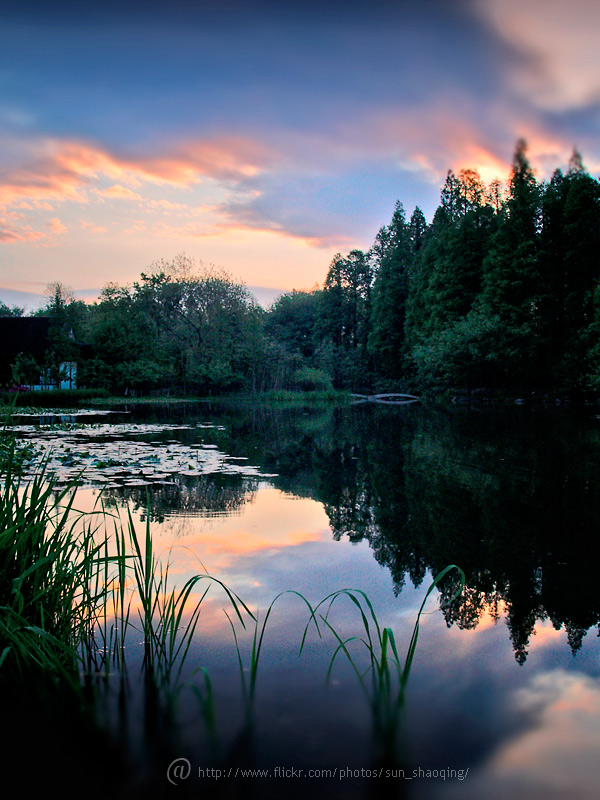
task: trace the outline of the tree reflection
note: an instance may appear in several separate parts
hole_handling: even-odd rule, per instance
[[[407,575],[416,587],[430,570],[434,575],[450,563],[460,564],[468,579],[462,601],[444,609],[447,624],[473,629],[485,613],[497,616],[504,611],[516,659],[523,664],[536,622],[547,619],[558,629],[564,626],[572,652],[579,650],[586,631],[600,621],[600,606],[595,588],[595,564],[597,556],[598,486],[595,472],[600,455],[597,431],[574,420],[542,415],[442,413],[405,409],[351,409],[333,419],[335,446],[320,455],[320,499],[324,502],[335,538],[368,539],[377,560],[389,569],[399,594]]]
[[[180,516],[200,516],[206,518],[225,515],[230,516],[241,513],[242,507],[248,502],[252,502],[257,490],[258,481],[250,478],[217,474],[210,474],[196,478],[187,478],[175,475],[168,484],[156,484],[144,486],[113,488],[110,494],[112,500],[123,507],[129,506],[133,512],[141,511],[144,515],[148,514],[151,522],[162,522],[166,516],[173,514]]]
[[[195,410],[196,417],[221,425],[211,431],[211,440],[221,451],[246,457],[264,472],[273,474],[272,483],[283,491],[323,502],[335,540],[368,541],[377,561],[389,569],[398,595],[408,579],[416,586],[452,562],[461,566],[468,582],[461,601],[443,608],[446,622],[468,630],[476,627],[484,615],[505,616],[516,659],[523,664],[536,623],[549,620],[556,629],[564,628],[570,648],[576,653],[588,629],[600,623],[600,608],[595,571],[600,545],[596,532],[600,518],[600,430],[595,419],[579,419],[568,412],[526,408],[438,411],[415,406],[383,407],[365,405],[345,408],[298,406],[274,408],[268,405],[206,406]],[[169,513],[236,513],[258,487],[251,479],[212,475],[152,490],[151,513],[156,520]],[[146,489],[128,490],[139,508],[146,508]],[[443,592],[449,597],[453,588],[447,585]]]

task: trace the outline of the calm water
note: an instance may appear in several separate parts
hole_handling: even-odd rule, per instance
[[[85,466],[78,502],[91,507],[100,492],[120,508],[131,507],[142,532],[148,502],[155,550],[163,553],[180,582],[204,568],[230,586],[252,609],[264,613],[278,593],[295,589],[314,604],[337,589],[354,588],[366,591],[382,624],[393,628],[401,655],[406,651],[418,608],[433,576],[450,563],[461,566],[468,582],[461,599],[442,611],[433,600],[423,621],[408,690],[400,769],[383,783],[364,776],[376,763],[368,706],[346,661],[337,658],[328,687],[324,678],[337,642],[324,627],[322,641],[311,628],[304,655],[297,657],[308,615],[305,604],[291,593],[279,598],[269,619],[258,677],[253,751],[234,748],[241,727],[239,670],[223,592],[216,587],[206,597],[188,668],[206,667],[211,675],[217,702],[218,742],[209,742],[196,697],[187,689],[180,696],[180,724],[166,754],[153,761],[152,784],[195,796],[215,791],[218,781],[209,770],[229,766],[304,770],[304,776],[275,788],[345,798],[381,795],[465,800],[506,798],[585,799],[599,796],[600,696],[598,561],[600,518],[600,421],[592,413],[525,409],[430,411],[419,406],[284,410],[202,406],[191,409],[140,409],[96,421],[80,419],[44,434],[23,425],[20,432],[52,449],[66,480]],[[343,637],[361,634],[359,614],[348,598],[339,598],[330,617]],[[175,788],[166,783],[166,765],[179,756],[187,758],[193,772]],[[266,782],[239,778],[229,794],[268,796]],[[126,733],[134,752],[143,729],[140,709],[129,714]],[[308,777],[308,770],[337,770],[333,778]],[[247,658],[251,641],[242,635],[241,648]]]

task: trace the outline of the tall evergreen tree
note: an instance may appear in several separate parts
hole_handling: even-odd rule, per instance
[[[337,387],[357,388],[368,380],[366,346],[367,342],[371,300],[371,263],[364,251],[354,250],[346,257],[336,254],[331,262],[325,282],[321,302],[318,328],[327,347],[328,356],[324,365],[329,367],[333,374],[333,379]]]
[[[542,315],[546,322],[546,335],[543,356],[546,374],[555,373],[557,365],[561,362],[564,350],[565,329],[565,290],[564,257],[565,251],[563,217],[570,182],[558,168],[544,188],[542,204],[542,226],[540,248],[542,290]]]
[[[379,233],[379,262],[374,283],[369,350],[373,358],[377,373],[387,380],[398,381],[404,373],[406,356],[405,339],[405,323],[411,248],[410,230],[406,222],[404,208],[398,200],[390,224]],[[415,231],[415,236],[422,236],[422,231]],[[420,225],[416,219],[415,230]]]
[[[426,219],[421,209],[417,206],[414,211],[409,222],[409,235],[411,254],[411,267],[423,244],[427,230],[427,224]]]
[[[479,320],[472,319],[473,309],[481,291],[484,259],[496,224],[496,212],[489,200],[489,195],[478,173],[473,170],[462,170],[458,177],[450,170],[442,191],[441,202],[419,252],[411,275],[406,330],[418,381],[424,385],[472,382],[474,369],[474,342],[483,335]]]
[[[526,155],[526,143],[521,139],[517,144],[511,173],[509,197],[497,231],[490,243],[489,251],[484,263],[484,276],[480,312],[490,320],[496,320],[498,333],[491,356],[501,367],[504,378],[512,385],[524,388],[538,383],[540,372],[540,351],[544,335],[543,302],[544,285],[541,279],[539,251],[541,212],[541,192]]]
[[[494,210],[488,202],[485,186],[474,170],[463,170],[458,177],[450,170],[441,194],[441,202],[426,236],[415,267],[409,300],[408,333],[412,347],[422,344],[468,313],[481,289],[483,259],[495,224]]]
[[[600,185],[584,168],[579,155],[576,151],[572,157],[566,179],[568,185],[562,218],[564,255],[563,260],[564,299],[563,318],[563,351],[559,369],[560,376],[572,386],[591,369],[597,368],[587,363],[591,349],[597,347],[597,337],[594,324],[595,310],[595,292],[600,276]]]

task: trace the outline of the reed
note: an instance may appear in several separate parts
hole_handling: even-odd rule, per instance
[[[421,619],[428,599],[450,572],[458,571],[459,580],[445,603],[450,604],[459,596],[465,586],[465,575],[461,568],[455,565],[449,565],[435,576],[423,599],[418,612],[404,661],[400,657],[393,630],[389,627],[381,627],[370,599],[364,591],[356,589],[345,589],[334,592],[323,599],[315,609],[305,629],[301,647],[303,647],[309,626],[322,606],[326,608],[325,614],[318,614],[321,621],[334,636],[337,646],[330,660],[326,680],[330,679],[337,657],[343,654],[354,672],[371,711],[375,741],[379,749],[378,761],[389,763],[395,762],[398,750],[398,735],[402,710],[405,705],[407,684],[411,672],[419,636]],[[336,629],[329,618],[335,603],[343,598],[349,599],[359,613],[362,634],[344,638]],[[354,641],[359,645],[358,654],[352,649]],[[359,654],[366,654],[367,666]]]
[[[419,637],[421,620],[429,597],[454,571],[458,577],[445,602],[451,603],[464,588],[465,574],[454,564],[436,574],[421,603],[404,658],[400,657],[393,629],[381,626],[369,597],[360,589],[343,589],[330,594],[314,607],[301,593],[289,590],[277,595],[263,614],[255,613],[225,583],[205,571],[190,578],[180,587],[171,579],[169,558],[155,554],[148,515],[143,537],[139,537],[130,511],[124,525],[102,506],[97,514],[85,515],[74,508],[75,493],[69,487],[59,489],[43,465],[26,485],[22,482],[15,440],[4,440],[4,473],[0,488],[0,686],[9,691],[14,684],[43,686],[38,677],[49,678],[63,691],[82,699],[90,676],[108,676],[111,664],[122,677],[126,670],[126,650],[132,634],[139,630],[143,636],[143,672],[152,698],[163,697],[172,709],[183,683],[184,670],[197,634],[202,603],[213,586],[224,593],[240,671],[245,734],[251,740],[260,664],[265,647],[267,630],[276,603],[285,594],[293,594],[307,606],[308,618],[298,649],[302,654],[310,627],[314,624],[320,637],[326,629],[333,635],[336,646],[328,666],[326,680],[330,678],[339,657],[344,657],[354,672],[371,711],[375,741],[380,751],[380,760],[393,761],[397,751],[398,733]],[[206,668],[198,667],[191,677],[200,676],[200,684],[193,685],[212,750],[217,751],[217,711],[212,682]],[[360,632],[344,637],[333,623],[333,609],[345,598],[359,614]],[[248,651],[238,627],[251,633]],[[135,597],[140,605],[136,619],[131,611]]]
[[[58,490],[51,476],[47,475],[43,465],[27,485],[22,486],[17,446],[13,440],[7,447],[3,479],[0,485],[0,650],[3,668],[10,664],[18,670],[24,669],[28,662],[59,670],[64,667],[71,673],[76,671],[82,652],[88,647],[93,636],[93,622],[104,599],[104,592],[96,580],[99,548],[95,541],[95,532],[91,526],[82,524],[82,517],[73,507],[74,494],[67,489]]]
[[[300,592],[293,590],[285,590],[277,595],[268,607],[265,616],[261,620],[259,612],[254,615],[244,606],[253,621],[253,628],[251,644],[249,655],[245,659],[242,652],[242,648],[232,619],[229,614],[225,611],[231,627],[234,639],[241,680],[243,700],[247,723],[251,723],[253,718],[258,672],[263,645],[268,622],[276,602],[283,596],[288,594],[293,595],[301,599],[308,609],[311,617],[316,622],[315,611],[307,599]],[[306,630],[298,653],[301,655],[306,636]]]
[[[134,574],[137,594],[140,602],[139,619],[144,639],[144,668],[163,686],[178,690],[184,665],[197,628],[202,602],[212,586],[218,586],[223,590],[237,619],[245,627],[244,614],[253,617],[245,602],[222,581],[207,573],[200,573],[188,579],[180,589],[172,586],[169,573],[170,564],[154,554],[149,515],[146,518],[144,545],[142,549],[130,511],[128,511],[127,522],[131,555],[127,557]],[[193,593],[196,588],[201,589],[200,599],[194,600]],[[193,600],[191,611],[187,605]],[[199,586],[204,582],[208,584],[204,587]]]

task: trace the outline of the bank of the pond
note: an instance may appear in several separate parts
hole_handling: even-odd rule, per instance
[[[174,396],[166,394],[116,396],[93,389],[41,392],[5,392],[0,395],[0,416],[8,417],[18,409],[18,413],[35,413],[53,410],[58,413],[67,413],[88,408],[101,409],[124,409],[138,407],[186,408],[197,405],[246,406],[285,408],[304,408],[330,406],[340,407],[373,401],[378,395],[374,392],[357,393],[346,391],[331,390],[321,391],[296,391],[292,390],[204,395],[190,395]],[[451,409],[457,406],[471,408],[502,408],[509,407],[579,409],[600,409],[600,397],[595,394],[565,391],[548,393],[541,391],[523,395],[481,388],[468,393],[445,389],[438,392],[430,389],[405,396],[415,397],[421,404],[432,408]]]
[[[116,396],[94,390],[85,390],[61,390],[49,392],[6,392],[0,396],[0,414],[10,414],[13,409],[31,412],[53,409],[66,412],[84,407],[105,408],[119,408],[133,406],[161,406],[165,407],[190,406],[201,403],[275,405],[299,406],[310,405],[349,404],[351,396],[348,392],[338,391],[273,391],[258,393],[194,396],[170,396],[165,394],[144,396]]]

